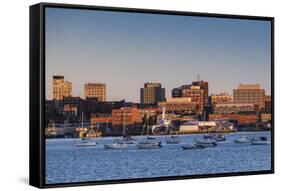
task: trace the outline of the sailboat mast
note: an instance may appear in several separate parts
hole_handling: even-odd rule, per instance
[[[83,126],[84,116],[84,112],[82,112],[82,128],[83,130]]]
[[[148,111],[146,123],[147,129],[147,134],[148,136],[149,128],[149,121],[150,113]]]
[[[125,137],[125,122],[124,113],[124,109],[122,107],[122,116],[123,120],[122,118],[123,122],[123,137]]]

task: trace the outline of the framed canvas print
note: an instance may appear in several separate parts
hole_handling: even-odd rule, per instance
[[[30,185],[42,188],[50,187],[166,180],[244,175],[265,174],[274,172],[274,18],[268,17],[233,15],[123,8],[43,3],[30,6]]]

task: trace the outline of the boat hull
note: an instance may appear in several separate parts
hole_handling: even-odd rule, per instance
[[[255,145],[267,145],[271,143],[268,141],[255,141],[250,144]]]
[[[125,149],[129,146],[125,144],[120,145],[108,144],[103,146],[105,147],[103,148],[108,149]]]
[[[250,143],[250,140],[241,140],[237,139],[233,141],[236,143],[241,144],[246,143]]]
[[[169,144],[179,144],[181,142],[179,140],[175,141],[176,140],[166,140],[166,143]]]
[[[217,145],[217,143],[215,142],[211,143],[196,143],[196,146],[207,148],[205,147],[216,147]]]
[[[161,148],[161,145],[155,144],[138,144],[137,147],[139,149],[156,149]]]
[[[98,145],[95,143],[78,143],[80,144],[76,144],[73,146],[78,147],[90,147]]]

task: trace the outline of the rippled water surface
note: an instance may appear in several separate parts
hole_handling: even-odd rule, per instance
[[[111,143],[116,138],[108,137],[94,139],[99,144],[94,147],[74,147],[73,144],[79,139],[50,139],[46,140],[46,184],[61,183],[80,182],[106,180],[156,177],[169,176],[173,176],[235,172],[271,170],[271,145],[265,145],[237,144],[232,140],[239,137],[243,134],[250,137],[261,136],[267,136],[270,140],[270,132],[250,132],[248,133],[238,133],[226,134],[227,141],[219,143],[218,147],[194,150],[183,150],[182,146],[187,143],[191,143],[197,137],[201,137],[204,135],[181,135],[182,144],[167,145],[165,140],[169,136],[161,136],[157,137],[163,142],[163,147],[159,149],[151,149],[149,150],[137,149],[135,145],[130,145],[128,149],[124,150],[108,150],[104,149],[103,144]],[[144,137],[133,137],[138,141]]]

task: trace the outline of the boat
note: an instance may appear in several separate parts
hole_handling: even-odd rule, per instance
[[[94,141],[92,140],[94,139],[83,137],[80,142],[76,143],[75,141],[74,146],[77,147],[88,147],[95,146],[98,144]],[[84,126],[84,114],[82,111],[82,118],[81,122],[82,120],[81,126],[82,124],[82,130]]]
[[[234,139],[235,144],[236,143],[249,143],[252,141],[249,139],[245,137],[247,136],[242,135],[244,136],[238,137],[240,138]]]
[[[213,135],[211,134],[206,134],[203,136],[205,139],[209,139],[213,137]]]
[[[179,137],[177,136],[171,136],[170,138],[166,140],[166,143],[169,144],[179,144],[181,141]]]
[[[217,146],[217,144],[216,140],[208,138],[209,139],[195,139],[195,144],[199,146],[209,147],[213,147]]]
[[[137,148],[140,149],[154,149],[161,148],[162,146],[161,140],[160,142],[158,139],[157,139],[153,137],[146,137],[148,138],[144,141],[142,141],[137,144]]]
[[[204,149],[205,147],[205,146],[198,144],[200,145],[196,144],[189,144],[182,146],[182,149],[185,150],[189,150],[200,149]]]
[[[104,147],[106,149],[125,149],[129,146],[127,144],[118,142],[114,142],[113,144],[105,144]]]
[[[74,144],[75,147],[84,147],[95,146],[98,144],[91,139],[86,138],[82,138],[80,142]]]
[[[134,144],[135,142],[132,138],[126,135],[126,126],[125,121],[126,120],[122,119],[123,123],[123,138],[118,140],[117,138],[112,144],[105,144],[104,147],[106,149],[124,149],[128,148],[128,144]],[[124,113],[122,115],[124,118]],[[123,108],[121,108],[122,110],[123,113]]]
[[[221,142],[226,141],[226,138],[224,134],[220,133],[221,134],[208,134],[203,136],[204,139],[210,139],[218,141],[216,142]]]
[[[266,145],[270,144],[270,141],[266,138],[268,137],[260,136],[262,137],[254,138],[252,139],[251,142],[252,145]]]
[[[219,142],[226,141],[226,138],[224,134],[220,133],[221,134],[217,134],[214,139]]]
[[[166,118],[166,109],[167,108],[163,107],[162,114],[162,118],[159,120],[156,121],[158,122],[154,125],[152,125],[152,132],[157,133],[158,133],[162,130],[160,129],[165,129],[165,133],[169,132],[170,129],[173,128],[172,121]]]
[[[136,142],[134,138],[133,138],[127,134],[127,130],[125,122],[124,118],[123,120],[122,118],[123,122],[123,137],[119,140],[117,140],[121,143],[130,144],[135,144],[135,142]],[[122,117],[123,115],[123,117],[125,116],[124,113],[123,113]],[[123,110],[121,111],[123,112]]]
[[[118,141],[128,144],[135,144],[136,140],[135,142],[135,139],[129,136],[123,136],[123,138]]]
[[[157,149],[162,147],[162,145],[161,141],[155,138],[156,137],[148,136],[149,127],[148,124],[148,120],[147,120],[149,117],[149,115],[147,115],[146,118],[147,135],[147,136],[145,141],[141,141],[136,145],[138,149]]]

